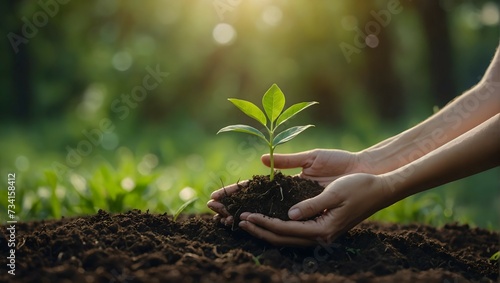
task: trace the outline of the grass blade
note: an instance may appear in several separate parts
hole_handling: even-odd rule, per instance
[[[196,197],[192,199],[187,201],[182,205],[178,208],[173,217],[173,221],[175,222],[180,214],[190,205],[194,203],[194,202],[198,200],[198,197]]]

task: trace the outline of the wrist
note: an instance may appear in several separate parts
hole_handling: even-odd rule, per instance
[[[398,170],[378,175],[377,176],[379,184],[384,195],[385,206],[391,205],[397,202],[406,197],[407,196],[402,193],[407,190],[403,187],[407,185],[407,176],[403,176],[403,174]]]
[[[366,199],[369,200],[369,204],[367,204],[371,213],[375,213],[375,212],[385,208],[393,204],[399,200],[396,193],[396,190],[392,190],[388,183],[384,175],[377,175],[369,174],[371,181],[368,186],[366,186],[367,191],[371,192]]]
[[[356,152],[357,163],[356,161],[357,166],[356,171],[362,173],[366,173],[376,175],[385,173],[391,171],[391,167],[390,169],[387,165],[386,157],[385,159],[379,149],[366,149],[357,153]]]

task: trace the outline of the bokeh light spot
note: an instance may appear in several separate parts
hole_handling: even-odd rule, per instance
[[[368,34],[370,35],[366,36],[365,41],[366,45],[370,47],[371,48],[376,48],[379,44],[379,40],[377,36],[373,34]]]
[[[185,187],[179,192],[179,196],[183,201],[187,201],[191,199],[196,195],[196,191],[193,188],[189,187]]]
[[[215,41],[219,44],[224,45],[229,45],[231,44],[235,41],[237,33],[233,26],[226,23],[218,23],[213,30],[213,37]]]
[[[91,120],[95,118],[95,114],[102,106],[105,99],[106,94],[106,90],[104,86],[100,84],[94,83],[88,86],[83,95],[82,102],[78,105],[77,110],[77,114],[81,120]]]
[[[158,165],[158,158],[156,155],[152,154],[146,154],[143,158],[141,162],[138,164],[137,169],[142,175],[147,175],[151,173],[154,168]]]
[[[498,25],[500,20],[500,14],[499,7],[493,2],[488,2],[483,5],[481,12],[481,16],[480,14],[481,21],[484,25],[493,26]]]
[[[283,16],[283,14],[280,8],[276,6],[268,6],[262,13],[262,20],[267,24],[271,26],[275,26],[275,25],[279,24]]]
[[[114,150],[118,147],[119,143],[119,136],[114,133],[104,133],[101,145],[105,150],[110,150],[108,151]]]
[[[112,60],[112,64],[115,69],[119,71],[124,71],[128,70],[131,66],[133,62],[133,60],[131,56],[128,52],[118,52],[113,56]]]
[[[86,188],[87,184],[87,183],[84,177],[80,175],[76,174],[71,174],[70,181],[74,188],[81,194],[85,195],[87,192]]]
[[[135,187],[136,185],[133,179],[129,177],[127,177],[123,179],[120,184],[123,189],[128,192],[132,191]]]

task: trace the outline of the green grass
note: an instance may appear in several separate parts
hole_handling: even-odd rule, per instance
[[[180,210],[186,213],[201,213],[211,211],[205,206],[211,192],[219,187],[251,177],[255,174],[268,174],[268,168],[261,165],[260,156],[267,150],[253,138],[229,136],[215,136],[191,128],[188,132],[177,132],[172,139],[170,132],[159,134],[153,139],[130,139],[127,146],[123,145],[112,151],[97,150],[83,160],[81,165],[59,179],[56,171],[51,166],[54,161],[65,163],[65,152],[57,149],[41,151],[36,149],[36,142],[14,135],[0,141],[0,146],[5,150],[2,157],[0,173],[7,182],[7,173],[16,173],[16,213],[19,220],[56,218],[92,214],[102,209],[112,212],[122,212],[133,208],[156,213],[166,212],[173,215]],[[371,219],[390,222],[417,222],[438,225],[454,221],[492,229],[499,229],[498,212],[499,201],[497,171],[496,169],[407,198],[375,214]],[[305,136],[298,137],[296,143],[285,144],[279,149],[279,153],[288,153],[317,148],[340,148],[348,150],[358,150],[369,144],[359,140],[354,134],[332,134],[330,130],[315,130]],[[1,220],[7,217],[7,193],[0,200]],[[296,174],[298,169],[283,171],[287,174]],[[186,137],[196,135],[195,141],[191,142]],[[192,203],[188,202],[194,198],[198,199]]]

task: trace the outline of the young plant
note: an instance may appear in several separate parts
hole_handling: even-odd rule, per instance
[[[237,132],[241,132],[254,135],[263,140],[269,147],[271,173],[270,174],[270,180],[273,181],[275,172],[274,167],[274,151],[276,147],[289,141],[308,128],[315,125],[297,126],[289,128],[279,133],[275,131],[283,124],[298,113],[312,105],[319,103],[317,102],[303,102],[295,104],[283,111],[285,103],[285,96],[279,87],[274,83],[264,95],[262,99],[262,103],[265,113],[261,109],[251,102],[239,99],[231,98],[228,99],[245,114],[254,119],[264,126],[267,131],[267,136],[262,132],[251,126],[238,124],[225,127],[219,130],[218,133],[232,131]]]

